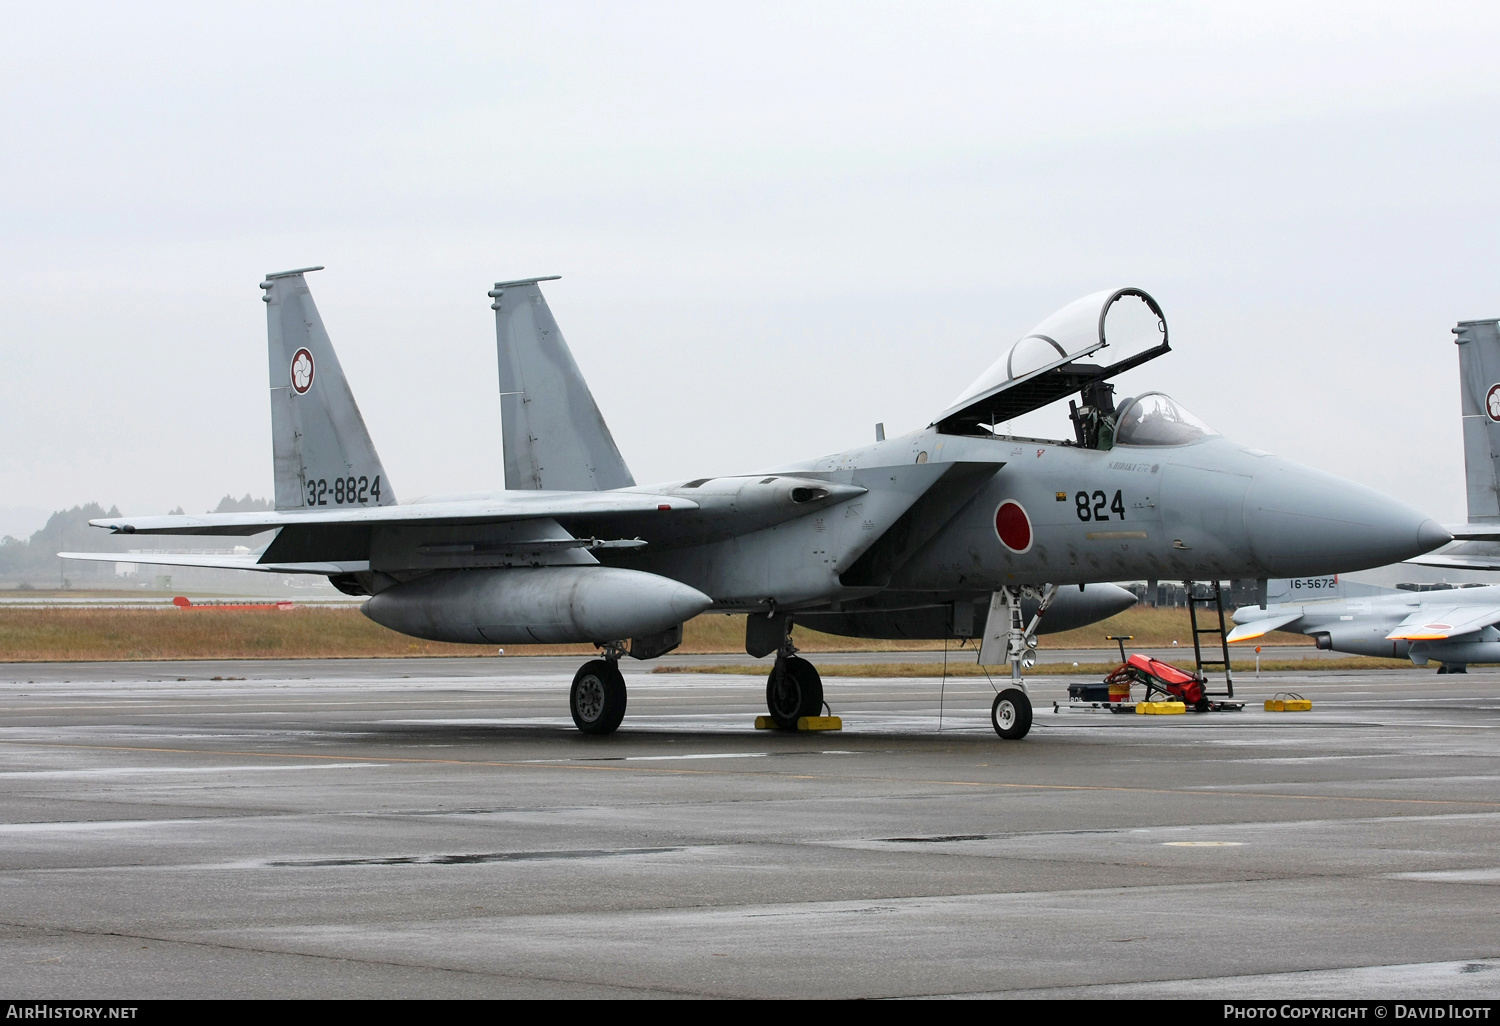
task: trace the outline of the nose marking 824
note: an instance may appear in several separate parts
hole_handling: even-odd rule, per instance
[[[1125,506],[1121,490],[1116,490],[1112,500],[1104,490],[1085,491],[1080,489],[1074,496],[1076,516],[1080,522],[1119,520],[1125,520]],[[1066,493],[1057,493],[1060,500]]]

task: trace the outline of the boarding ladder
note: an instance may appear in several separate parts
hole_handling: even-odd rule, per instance
[[[1205,685],[1205,694],[1214,698],[1233,698],[1233,684],[1221,582],[1216,580],[1211,582],[1211,592],[1199,597],[1194,581],[1184,581],[1193,639],[1196,672],[1207,680],[1209,671],[1216,673],[1222,669],[1225,688],[1224,692],[1212,692]],[[1218,648],[1223,657],[1204,659],[1203,635],[1218,635]],[[1204,608],[1206,626],[1200,626],[1199,606]]]

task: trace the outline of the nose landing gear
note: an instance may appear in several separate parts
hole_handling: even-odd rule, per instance
[[[991,720],[995,731],[1002,739],[1013,740],[1024,738],[1031,728],[1033,716],[1031,702],[1026,693],[1018,688],[1005,688],[996,697],[992,705]]]
[[[1033,724],[1032,706],[1022,678],[1022,670],[1034,666],[1036,659],[1036,633],[1041,620],[1057,595],[1057,585],[1046,585],[1040,591],[1030,586],[1005,586],[993,593],[979,660],[982,665],[999,663],[1002,653],[1011,665],[1012,683],[998,693],[992,705],[992,725],[1001,739],[1016,740],[1026,736]],[[1038,607],[1028,625],[1022,609],[1023,599],[1029,597],[1038,599]]]

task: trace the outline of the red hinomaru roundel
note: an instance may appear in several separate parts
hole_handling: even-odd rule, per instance
[[[299,348],[293,356],[290,367],[291,386],[297,394],[305,394],[310,388],[313,381],[315,368],[312,355],[307,348]]]
[[[998,508],[995,517],[995,524],[997,535],[1002,543],[1008,548],[1017,553],[1024,553],[1031,547],[1033,534],[1029,518],[1022,506],[1014,500],[1005,500]]]

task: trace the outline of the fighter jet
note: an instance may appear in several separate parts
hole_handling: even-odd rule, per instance
[[[278,530],[266,550],[249,558],[184,556],[171,562],[324,576],[346,593],[365,595],[364,614],[395,630],[425,639],[472,643],[593,642],[602,652],[574,676],[569,705],[579,730],[607,735],[620,725],[628,699],[618,659],[658,657],[680,644],[683,621],[706,611],[747,614],[746,651],[774,657],[766,688],[769,716],[787,730],[825,707],[821,677],[792,645],[792,623],[857,636],[975,639],[981,664],[1011,663],[1011,679],[993,700],[992,724],[1002,739],[1025,737],[1033,718],[1022,670],[1034,661],[1038,632],[1105,581],[1140,578],[1190,580],[1303,576],[1391,563],[1447,543],[1451,535],[1428,517],[1372,490],[1228,440],[1159,391],[1116,402],[1111,379],[1171,351],[1167,322],[1157,301],[1137,287],[1096,292],[1064,307],[1010,346],[923,429],[760,473],[636,486],[541,292],[543,277],[499,282],[490,291],[498,335],[505,491],[397,502],[309,291],[305,269],[271,274],[261,283],[268,312],[275,509],[267,512],[109,518],[92,522],[119,534],[242,535]],[[1005,423],[1077,394],[1069,406],[1074,438],[1015,437]],[[1117,604],[1107,593],[1082,605],[1085,619]],[[1109,347],[1125,355],[1111,363],[1088,362]],[[117,552],[70,556],[121,561]]]
[[[1232,613],[1237,625],[1227,638],[1230,642],[1254,640],[1274,629],[1313,636],[1320,648],[1360,655],[1411,659],[1418,667],[1437,661],[1440,673],[1466,672],[1469,662],[1500,662],[1500,585],[1418,592],[1385,588],[1325,576],[1269,582],[1266,603],[1242,607]],[[1500,322],[1489,320],[1460,321],[1453,330],[1459,350],[1459,374],[1469,523],[1448,528],[1458,540],[1433,553],[1414,557],[1406,562],[1455,569],[1500,570],[1500,443]]]
[[[1418,667],[1437,661],[1440,673],[1465,673],[1469,662],[1500,662],[1500,586],[1482,586],[1417,592],[1344,581],[1333,575],[1272,581],[1268,585],[1266,604],[1241,607],[1232,614],[1237,625],[1226,638],[1230,643],[1256,639],[1275,629],[1312,636],[1320,649],[1377,657],[1408,658]]]
[[[1467,495],[1467,524],[1448,527],[1456,541],[1435,552],[1412,558],[1408,562],[1453,569],[1500,570],[1500,321],[1489,319],[1461,321],[1452,329],[1459,354],[1459,378]]]

